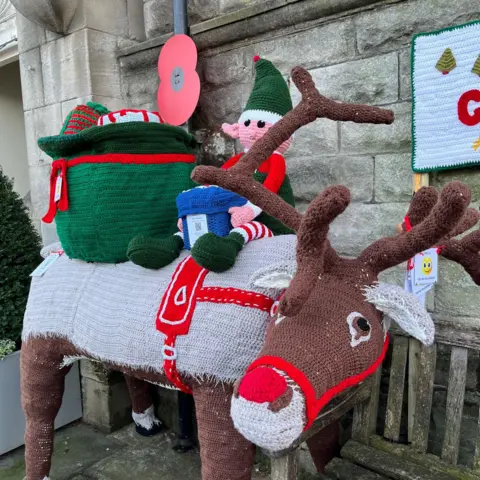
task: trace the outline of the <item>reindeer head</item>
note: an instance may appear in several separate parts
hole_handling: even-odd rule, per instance
[[[433,343],[433,322],[415,297],[396,286],[378,285],[378,276],[382,271],[401,263],[435,244],[452,230],[462,218],[470,201],[470,193],[467,187],[457,182],[448,185],[443,189],[440,199],[419,224],[395,237],[381,239],[366,248],[357,259],[341,258],[331,246],[327,237],[330,223],[347,208],[350,200],[349,190],[342,186],[331,186],[318,196],[303,215],[250,178],[255,168],[298,128],[320,117],[367,123],[391,123],[393,116],[391,112],[372,107],[336,103],[318,94],[309,73],[298,67],[292,71],[292,78],[302,94],[302,101],[259,140],[237,165],[227,171],[208,167],[197,167],[193,174],[194,181],[219,185],[244,196],[297,232],[297,264],[295,272],[277,265],[256,274],[253,282],[261,288],[285,291],[269,328],[264,346],[259,356],[236,386],[231,411],[236,428],[252,442],[270,451],[277,451],[289,447],[312,423],[322,408],[341,391],[357,384],[375,371],[381,363],[388,347],[387,325],[383,322],[382,311],[397,320],[403,328],[426,344]]]

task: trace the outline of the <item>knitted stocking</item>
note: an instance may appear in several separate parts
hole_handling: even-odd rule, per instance
[[[219,237],[212,233],[208,233],[199,238],[191,249],[191,254],[195,261],[202,267],[210,271],[221,273],[231,268],[235,263],[236,257],[243,247],[249,241],[272,236],[272,232],[261,223],[254,221],[233,229],[226,237]]]
[[[130,241],[127,253],[128,259],[137,265],[150,269],[158,269],[166,266],[173,262],[179,255],[184,246],[183,236],[180,232],[170,237],[160,239],[158,238],[150,238],[142,236],[138,236]]]

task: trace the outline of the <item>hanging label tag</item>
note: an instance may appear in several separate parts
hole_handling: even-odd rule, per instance
[[[412,276],[411,271],[407,271],[405,277],[405,281],[404,288],[406,292],[414,294],[424,306],[426,299],[426,294],[434,285],[424,285],[418,286],[412,284]]]
[[[433,285],[438,279],[438,257],[437,248],[432,248],[416,255],[414,259],[413,280],[413,285]]]
[[[55,190],[54,201],[57,202],[60,200],[61,196],[62,185],[63,179],[61,174],[57,176],[56,181]]]
[[[63,251],[59,251],[55,252],[52,252],[34,271],[29,275],[32,277],[39,277],[43,276],[43,275],[63,253]]]
[[[197,215],[187,215],[186,219],[188,228],[189,239],[191,248],[200,237],[208,232],[208,226],[207,215],[203,214]]]

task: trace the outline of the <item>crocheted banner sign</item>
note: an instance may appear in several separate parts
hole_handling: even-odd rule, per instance
[[[412,58],[413,122],[413,146],[412,167],[415,172],[426,172],[444,169],[462,168],[480,163],[480,21],[433,32],[419,34],[413,39]]]

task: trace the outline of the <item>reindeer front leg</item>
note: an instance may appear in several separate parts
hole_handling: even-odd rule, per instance
[[[21,352],[21,385],[22,405],[26,419],[25,448],[26,480],[45,480],[49,474],[53,449],[54,429],[54,421],[61,405],[64,391],[64,379],[71,367],[60,368],[62,357],[58,341],[38,338],[29,340],[23,344]]]
[[[230,407],[233,387],[220,385],[214,386],[210,385],[196,385],[193,392],[195,401],[202,466],[202,480],[251,480],[255,451],[255,446],[248,441],[235,430],[230,414]]]

